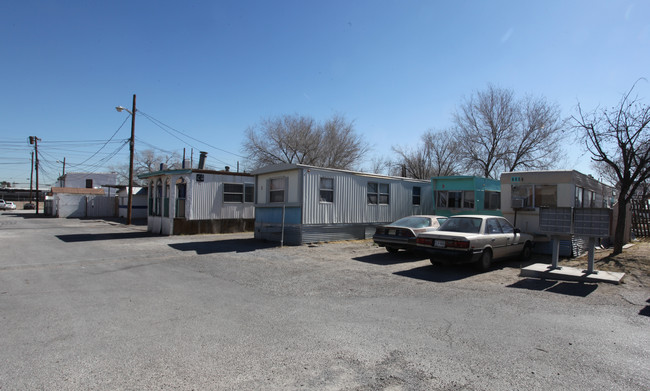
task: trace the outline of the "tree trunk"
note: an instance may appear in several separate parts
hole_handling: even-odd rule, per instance
[[[614,236],[614,242],[613,255],[622,253],[623,248],[625,235],[627,205],[625,202],[625,198],[621,193],[618,200],[618,212],[615,231]]]

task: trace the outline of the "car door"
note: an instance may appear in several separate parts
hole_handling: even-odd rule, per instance
[[[508,235],[504,234],[497,218],[488,218],[486,221],[485,231],[486,239],[488,239],[488,243],[492,246],[493,258],[500,258],[504,257],[508,255]]]
[[[518,254],[522,251],[524,244],[521,240],[521,234],[516,232],[513,226],[505,219],[498,219],[502,232],[506,235],[507,239],[507,256],[514,256]]]

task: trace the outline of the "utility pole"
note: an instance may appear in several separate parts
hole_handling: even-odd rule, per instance
[[[63,161],[61,161],[57,160],[57,163],[62,163],[63,165],[62,170],[62,174],[60,178],[59,179],[59,183],[60,187],[64,187],[63,184],[63,183],[65,176],[65,167],[66,159],[64,156]]]
[[[31,144],[33,144],[35,149],[34,153],[35,159],[36,181],[36,204],[35,209],[37,216],[39,213],[39,164],[38,155],[37,142],[42,139],[40,139],[35,136],[29,136],[30,145]]]
[[[31,203],[33,201],[32,194],[33,174],[34,172],[34,153],[32,150],[31,155],[31,163],[30,182],[30,189],[29,202]]]
[[[132,211],[133,189],[134,150],[134,143],[135,139],[134,132],[135,125],[136,103],[136,94],[133,94],[132,116],[131,127],[130,150],[129,180],[128,198],[127,213],[127,225],[130,225],[132,221]]]
[[[116,109],[119,112],[125,110],[130,113],[132,118],[131,125],[130,150],[129,177],[128,192],[127,217],[127,225],[130,225],[132,220],[132,209],[133,187],[134,156],[134,146],[135,138],[134,133],[135,125],[136,103],[136,93],[133,96],[133,103],[131,111],[121,106],[117,106]]]

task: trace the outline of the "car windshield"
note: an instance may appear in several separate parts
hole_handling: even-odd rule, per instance
[[[458,232],[469,233],[479,233],[480,228],[482,219],[478,218],[462,217],[453,217],[444,222],[438,231]]]
[[[430,218],[425,217],[421,217],[409,216],[411,217],[406,217],[398,220],[388,225],[395,226],[414,228],[423,228],[431,226],[431,222]]]

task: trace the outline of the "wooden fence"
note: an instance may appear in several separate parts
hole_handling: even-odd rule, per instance
[[[648,200],[644,199],[633,199],[630,204],[631,217],[632,227],[632,231],[636,238],[646,238],[650,237],[650,208],[648,205]]]

